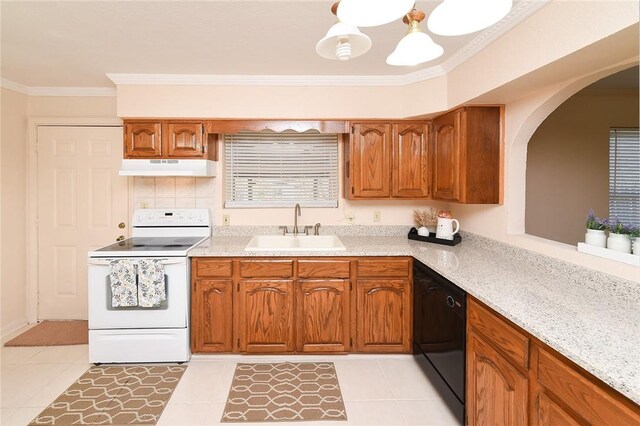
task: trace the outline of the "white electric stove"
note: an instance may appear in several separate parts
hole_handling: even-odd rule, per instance
[[[89,361],[93,363],[176,362],[187,362],[191,355],[189,347],[189,304],[190,282],[188,258],[188,251],[209,237],[211,232],[209,209],[143,209],[134,211],[132,223],[132,237],[90,252],[88,261],[89,331]],[[166,300],[159,305],[151,308],[135,306],[114,308],[111,301],[110,262],[117,259],[127,259],[135,263],[142,259],[156,259],[164,266]]]

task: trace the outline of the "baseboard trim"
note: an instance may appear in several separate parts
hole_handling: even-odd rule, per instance
[[[12,333],[29,324],[26,317],[19,320],[13,322],[9,324],[5,324],[0,330],[0,338],[4,339],[5,338]]]

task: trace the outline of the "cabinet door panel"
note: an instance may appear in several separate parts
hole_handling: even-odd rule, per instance
[[[191,320],[192,332],[193,352],[232,352],[232,303],[233,283],[229,280],[199,280],[194,283]]]
[[[461,116],[462,112],[456,111],[445,115],[434,120],[433,125],[433,198],[438,199],[455,201],[459,201],[461,192],[460,183],[461,151]]]
[[[147,123],[129,123],[124,126],[125,138],[124,145],[125,158],[156,158],[162,156],[161,131],[161,124],[158,122],[149,122]]]
[[[541,392],[538,398],[538,416],[537,421],[539,426],[578,426],[581,424],[568,413],[564,410],[549,397],[545,393]]]
[[[368,280],[359,280],[357,286],[357,350],[363,352],[406,352],[410,351],[411,303],[410,284],[408,280],[395,279],[381,280],[370,279]]]
[[[352,153],[351,157],[353,174],[353,183],[352,194],[354,198],[385,198],[390,196],[390,146],[391,124],[355,124],[351,141],[352,147]]]
[[[428,173],[427,132],[424,125],[394,124],[393,141],[392,196],[398,198],[424,198],[429,196],[428,179]]]
[[[472,333],[468,335],[467,358],[467,392],[468,422],[469,426],[478,425],[526,425],[528,408],[528,380],[520,371],[498,352],[476,335]]]
[[[199,158],[204,156],[205,152],[203,143],[204,129],[203,123],[192,123],[170,122],[166,124],[165,138],[166,136],[167,152],[169,157]]]
[[[290,352],[294,350],[293,332],[294,328],[293,305],[293,280],[244,280],[239,282],[239,316],[238,320],[239,328],[240,350],[248,352]]]
[[[303,352],[347,352],[350,348],[349,318],[350,304],[349,280],[304,280],[296,283],[297,289],[297,350]]]

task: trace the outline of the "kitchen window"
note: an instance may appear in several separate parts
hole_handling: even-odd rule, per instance
[[[266,130],[259,132],[244,132],[224,135],[226,191],[225,208],[245,208],[292,207],[297,203],[304,207],[337,207],[338,199],[338,134],[323,134],[316,131],[299,132],[289,131],[279,133]]]
[[[612,128],[610,131],[609,142],[609,215],[612,220],[616,219],[628,226],[640,226],[640,131],[636,128]]]

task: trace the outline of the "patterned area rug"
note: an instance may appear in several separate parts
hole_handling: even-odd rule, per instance
[[[345,408],[333,363],[288,363],[266,364],[238,364],[221,421],[225,422],[298,421],[321,420],[347,420]]]
[[[82,425],[99,424],[114,425],[137,424],[156,424],[187,366],[101,366],[91,368],[73,384],[48,407],[39,414],[29,425]]]

